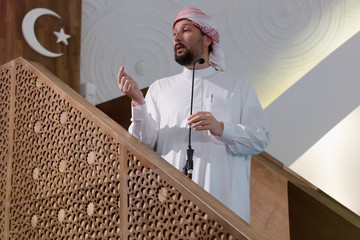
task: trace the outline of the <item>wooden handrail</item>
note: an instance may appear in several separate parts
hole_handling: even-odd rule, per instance
[[[253,157],[253,163],[261,164],[266,170],[275,174],[287,182],[286,190],[288,206],[288,223],[283,221],[281,222],[289,225],[289,236],[291,240],[314,239],[320,240],[339,239],[355,240],[360,238],[360,217],[338,202],[318,188],[294,172],[269,154],[265,152],[261,154]],[[275,185],[272,185],[272,189],[268,189],[269,192],[274,191]],[[272,216],[262,216],[265,218],[271,219]],[[283,197],[283,194],[278,194],[277,197]],[[255,218],[255,225],[259,220]],[[252,173],[256,175],[256,170]],[[259,179],[255,181],[261,181]],[[272,219],[276,221],[277,219]]]
[[[268,153],[264,152],[259,155],[254,157],[256,159],[272,169],[285,178],[290,182],[295,185],[307,194],[315,199],[320,202],[326,205],[326,206],[337,214],[341,216],[355,226],[360,229],[360,217],[356,214],[337,201],[317,187],[293,171],[287,167]]]

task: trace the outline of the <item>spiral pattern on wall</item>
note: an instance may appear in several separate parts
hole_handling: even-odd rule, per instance
[[[274,0],[268,1],[252,0],[238,1],[230,0],[214,1],[205,1],[175,0],[163,2],[156,0],[142,1],[140,5],[131,1],[100,1],[87,1],[83,3],[83,23],[81,81],[95,83],[98,103],[118,97],[123,94],[117,89],[116,76],[120,65],[124,65],[129,74],[138,82],[141,88],[149,86],[155,79],[178,73],[182,69],[173,61],[173,52],[171,30],[171,24],[177,12],[183,7],[192,6],[200,9],[212,17],[220,32],[221,44],[225,53],[226,71],[244,75],[251,81],[258,93],[261,103],[265,107],[273,101],[345,41],[344,34],[350,37],[349,28],[354,33],[358,27],[350,25],[352,20],[356,18],[352,11],[353,1],[331,0],[318,1],[314,0],[298,0],[294,1]]]
[[[275,89],[282,89],[280,93],[284,91],[298,80],[304,72],[310,69],[337,47],[345,19],[344,3],[337,1],[329,1],[301,0],[297,1],[256,1],[236,2],[228,8],[227,23],[232,26],[229,30],[231,38],[233,39],[233,46],[240,57],[241,65],[244,71],[256,87],[259,95],[263,100],[267,98],[269,102],[277,98],[280,92]]]
[[[82,52],[82,72],[81,70],[82,81],[87,81],[95,84],[97,88],[97,102],[103,102],[110,99],[118,97],[121,93],[117,86],[117,74],[120,66],[125,66],[125,71],[135,79],[139,84],[140,88],[148,87],[155,79],[167,76],[176,71],[177,67],[173,60],[171,25],[168,24],[172,16],[167,15],[164,10],[144,2],[143,7],[139,8],[138,5],[122,3],[110,4],[104,7],[106,14],[93,21],[83,34],[82,43],[84,48]],[[89,2],[84,10],[89,9],[97,9],[97,2]]]

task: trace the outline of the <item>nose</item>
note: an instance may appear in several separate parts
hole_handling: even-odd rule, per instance
[[[180,33],[178,32],[174,34],[174,42],[180,42],[181,38]]]

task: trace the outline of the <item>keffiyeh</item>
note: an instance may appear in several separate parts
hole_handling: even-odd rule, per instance
[[[216,70],[223,71],[225,70],[225,63],[224,54],[219,44],[220,42],[219,33],[214,23],[211,18],[200,10],[192,7],[188,7],[182,9],[175,17],[173,24],[173,27],[179,20],[186,19],[190,20],[197,27],[205,34],[212,39],[212,50],[209,59],[210,63]]]

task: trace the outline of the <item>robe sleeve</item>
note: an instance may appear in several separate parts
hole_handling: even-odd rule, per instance
[[[153,149],[155,149],[156,144],[157,140],[158,133],[157,114],[155,104],[151,93],[152,89],[150,87],[146,95],[145,100],[146,103],[140,106],[132,107],[132,113],[131,124],[128,130],[131,134],[147,145]]]
[[[268,144],[269,138],[269,132],[268,121],[264,111],[259,101],[255,91],[248,82],[248,86],[242,95],[242,101],[240,115],[240,123],[234,123],[224,122],[224,130],[222,136],[218,139],[226,143],[231,152],[236,155],[247,154],[254,155],[258,154],[264,150]]]

